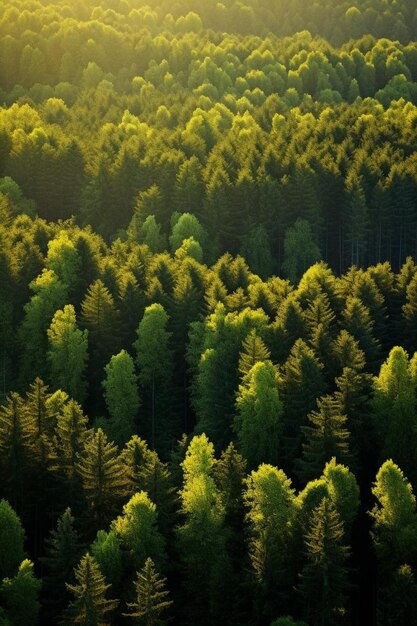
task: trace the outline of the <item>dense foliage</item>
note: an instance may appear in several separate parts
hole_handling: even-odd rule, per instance
[[[286,0],[142,2],[129,0],[54,2],[12,0],[0,3],[0,259],[0,624],[6,626],[123,624],[200,626],[316,626],[417,624],[417,393],[417,150],[417,12],[411,0],[359,0],[355,2]]]

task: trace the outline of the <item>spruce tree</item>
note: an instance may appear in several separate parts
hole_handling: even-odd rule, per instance
[[[78,461],[76,469],[81,478],[83,490],[86,499],[93,519],[98,528],[102,527],[112,519],[126,491],[127,481],[122,463],[116,446],[110,443],[102,430],[98,429],[92,437],[85,443],[84,448],[78,456]]]
[[[7,397],[6,404],[0,408],[0,463],[3,491],[13,505],[21,510],[24,502],[25,490],[33,463],[34,448],[32,443],[34,437],[33,424],[25,410],[22,399],[18,394],[13,392]]]
[[[167,328],[168,322],[168,316],[162,305],[156,303],[146,308],[137,331],[137,340],[134,345],[137,353],[137,363],[139,370],[139,381],[146,395],[147,402],[150,407],[150,428],[146,429],[150,436],[151,445],[154,450],[157,443],[162,444],[162,437],[169,436],[171,427],[167,422],[166,411],[167,413],[166,396],[171,382],[173,366],[171,349],[169,344],[171,335]]]
[[[239,448],[242,454],[247,460],[250,468],[255,468],[262,462],[277,464],[280,457],[283,406],[279,396],[278,387],[278,374],[271,361],[257,362],[252,368],[239,389],[236,401],[237,414],[235,420],[235,429],[237,433]]]
[[[111,438],[118,444],[124,444],[133,435],[135,428],[135,421],[137,416],[139,405],[139,397],[137,385],[137,377],[134,370],[134,363],[132,358],[126,351],[122,350],[119,354],[113,356],[105,368],[106,377],[103,383],[105,400],[110,417],[108,430]]]
[[[314,626],[330,626],[338,624],[345,612],[348,581],[346,563],[350,551],[345,544],[345,539],[343,525],[338,514],[329,499],[325,497],[317,507],[313,510],[309,527],[304,538],[306,554],[306,563],[301,573],[300,590],[304,598],[306,619]]]
[[[162,626],[168,622],[163,616],[167,609],[172,605],[172,601],[168,600],[169,593],[165,588],[166,579],[159,576],[151,558],[147,558],[143,567],[137,574],[135,585],[135,601],[126,605],[130,612],[123,614],[131,619],[139,626]]]
[[[239,357],[239,373],[243,376],[247,375],[254,365],[258,362],[268,360],[270,357],[270,353],[263,341],[258,335],[255,329],[252,329],[242,343],[242,350]]]
[[[303,456],[300,462],[300,476],[306,481],[319,477],[325,463],[335,457],[341,462],[349,462],[349,438],[350,434],[346,427],[347,417],[341,413],[340,404],[334,396],[326,396],[317,401],[318,410],[308,414],[309,426],[303,426],[302,430],[306,440],[303,446]]]
[[[118,604],[118,600],[110,600],[106,598],[107,592],[110,586],[106,581],[93,557],[88,552],[82,559],[74,571],[76,584],[66,584],[68,591],[75,597],[70,602],[63,616],[62,624],[70,626],[77,624],[81,626],[109,626],[111,616]]]
[[[49,348],[48,357],[50,368],[50,380],[53,387],[63,389],[74,399],[80,402],[84,400],[86,392],[86,382],[84,378],[88,355],[88,332],[77,328],[75,311],[73,305],[66,305],[63,310],[59,310],[55,313],[48,331]]]
[[[14,510],[6,500],[0,500],[0,581],[6,577],[12,577],[16,572],[19,565],[25,557],[24,546],[24,531],[19,517]]]
[[[81,542],[80,537],[74,526],[74,517],[72,516],[71,509],[67,508],[58,520],[56,529],[52,530],[45,542],[45,554],[41,561],[45,572],[43,576],[43,581],[46,592],[45,597],[45,603],[48,607],[48,611],[55,615],[59,615],[68,602],[68,597],[65,583],[69,581],[74,568],[78,562],[81,554]]]
[[[133,495],[132,497],[123,508],[123,514],[116,518],[111,525],[111,530],[115,532],[118,537],[125,552],[125,557],[126,561],[132,570],[137,570],[142,567],[147,557],[151,557],[158,567],[163,567],[165,564],[165,542],[158,528],[157,519],[158,515],[155,505],[145,492],[141,491]]]
[[[291,482],[283,472],[270,465],[262,464],[257,471],[252,471],[246,481],[246,487],[244,495],[244,501],[247,507],[247,513],[246,518],[248,526],[249,542],[249,553],[252,569],[256,583],[256,610],[270,619],[285,609],[287,595],[294,581],[294,561],[292,557],[294,525],[296,510],[296,504],[294,491],[291,486]]]
[[[40,609],[39,594],[41,586],[41,581],[36,578],[33,569],[33,563],[27,559],[22,561],[15,576],[11,578],[4,578],[0,585],[0,599],[13,626],[31,626],[38,623],[38,617]]]

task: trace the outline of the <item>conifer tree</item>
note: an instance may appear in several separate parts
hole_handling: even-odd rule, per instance
[[[278,377],[276,369],[270,361],[257,362],[252,368],[240,387],[236,402],[237,413],[235,421],[235,429],[237,433],[240,451],[247,460],[250,468],[256,468],[262,461],[277,465],[280,455],[280,437],[282,430],[282,420],[283,408],[278,391]]]
[[[135,429],[135,420],[139,406],[139,398],[137,386],[137,378],[134,369],[134,363],[132,358],[124,349],[118,354],[113,356],[105,368],[106,377],[103,383],[105,400],[110,415],[109,434],[113,440],[120,444],[124,444],[132,435]]]
[[[99,530],[95,539],[91,546],[91,552],[98,565],[101,572],[105,578],[112,586],[113,593],[119,590],[124,568],[124,562],[121,546],[121,541],[116,532],[112,530],[107,533],[103,530]]]
[[[243,511],[243,496],[242,492],[246,466],[246,461],[237,451],[233,443],[230,443],[226,450],[222,452],[221,456],[214,468],[214,478],[218,487],[227,518],[229,523],[236,522],[236,517],[239,517]]]
[[[239,358],[239,372],[243,377],[248,373],[257,362],[269,360],[270,356],[270,353],[263,341],[257,334],[256,330],[253,328],[242,343],[242,351]]]
[[[291,487],[291,482],[283,472],[270,465],[262,464],[257,471],[252,471],[246,481],[244,500],[248,509],[246,518],[249,530],[249,552],[252,568],[257,584],[257,607],[259,612],[263,613],[269,618],[284,610],[286,594],[294,581],[293,561],[292,557],[294,522],[296,511],[296,505],[294,491]]]
[[[6,404],[0,408],[0,464],[4,494],[9,498],[10,502],[21,510],[23,505],[26,481],[33,463],[33,424],[24,408],[22,398],[14,392],[7,397]]]
[[[74,480],[76,462],[78,454],[82,451],[84,445],[89,436],[88,425],[88,419],[83,413],[81,406],[75,400],[69,400],[64,406],[58,414],[56,427],[57,445],[57,464],[66,477],[70,482]]]
[[[95,523],[99,528],[109,522],[113,517],[118,505],[126,492],[127,482],[122,463],[116,446],[109,442],[103,431],[99,428],[90,440],[85,443],[83,451],[79,455],[76,469],[81,478],[84,493]]]
[[[109,626],[110,622],[110,617],[118,605],[118,601],[114,600],[110,600],[106,598],[107,592],[110,587],[106,582],[94,558],[88,552],[82,559],[74,571],[76,582],[75,584],[67,584],[67,588],[74,597],[67,607],[63,617],[62,624],[70,626],[77,624],[81,626]]]
[[[95,382],[90,389],[90,395],[92,395],[94,400],[94,404],[100,406],[98,400],[100,396],[100,380],[101,376],[97,376],[97,372],[102,372],[105,365],[117,348],[118,342],[118,334],[117,330],[118,312],[115,305],[113,296],[100,279],[91,284],[82,303],[82,323],[88,331],[89,349],[90,354],[89,365],[89,380]]]
[[[226,580],[229,572],[229,562],[226,550],[226,534],[224,524],[224,511],[219,493],[213,478],[213,470],[215,465],[214,447],[204,434],[193,438],[188,448],[182,465],[184,473],[184,484],[180,494],[182,503],[183,523],[177,527],[177,537],[187,601],[187,611],[183,618],[190,626],[198,620],[205,625],[211,624],[223,615],[225,609],[221,596],[221,580]]]
[[[398,566],[411,560],[414,562],[417,556],[416,540],[417,534],[417,518],[416,499],[411,485],[399,467],[391,460],[387,460],[378,471],[372,492],[377,501],[370,513],[374,521],[372,535],[375,550],[380,564],[380,568],[383,573],[392,574]]]
[[[169,344],[171,335],[167,329],[168,317],[162,305],[155,303],[145,309],[144,315],[139,325],[137,333],[137,340],[134,345],[137,353],[137,362],[139,370],[139,380],[150,401],[150,438],[152,449],[155,449],[156,441],[160,442],[163,431],[169,429],[169,425],[162,419],[167,408],[163,403],[172,377],[172,356]]]
[[[38,617],[40,609],[39,594],[41,586],[41,581],[36,578],[33,569],[33,563],[29,560],[25,559],[21,563],[15,576],[11,578],[5,578],[0,585],[0,597],[8,615],[12,626],[26,626],[38,624]]]
[[[19,565],[25,557],[24,548],[24,531],[19,517],[10,505],[6,500],[0,500],[0,580],[6,577],[12,577],[16,572]]]
[[[343,525],[338,514],[329,499],[325,497],[317,507],[313,510],[310,525],[305,535],[305,545],[307,562],[302,571],[301,576],[300,590],[304,597],[306,617],[313,626],[329,626],[338,624],[345,611],[347,586],[347,573],[346,562],[350,549],[345,545],[345,539]]]
[[[346,416],[342,414],[340,404],[334,396],[325,396],[317,401],[318,410],[308,414],[309,426],[302,427],[306,441],[303,445],[303,457],[300,463],[300,475],[306,481],[319,477],[325,463],[335,457],[341,462],[346,462],[350,459],[349,448],[349,438],[350,434],[346,427]]]
[[[55,313],[48,331],[49,348],[48,357],[50,365],[50,381],[55,388],[59,388],[67,392],[71,397],[80,402],[85,398],[86,384],[84,377],[88,354],[88,331],[77,329],[75,311],[73,305],[66,305],[63,310],[59,310]]]
[[[47,592],[45,602],[52,613],[56,615],[61,613],[62,609],[66,606],[68,599],[65,583],[70,580],[74,568],[78,562],[81,554],[81,542],[80,537],[74,526],[74,517],[72,516],[71,509],[67,508],[58,520],[56,529],[52,530],[45,542],[45,555],[42,559],[42,564],[45,569],[45,574],[42,579]]]
[[[132,619],[139,626],[162,626],[167,623],[163,616],[167,609],[172,605],[172,601],[168,600],[169,593],[165,588],[166,579],[160,577],[155,569],[154,563],[151,558],[147,558],[143,567],[137,574],[135,585],[135,601],[127,604],[129,611],[123,615]]]
[[[286,459],[287,465],[292,466],[295,459],[301,455],[302,432],[301,428],[307,424],[307,415],[316,407],[316,399],[322,395],[325,389],[322,364],[318,361],[312,350],[301,340],[297,340],[292,349],[283,369],[282,384],[282,394],[284,405],[284,432]]]
[[[143,491],[134,494],[123,508],[123,515],[119,516],[112,522],[111,529],[116,532],[128,554],[131,565],[137,570],[142,567],[147,557],[151,556],[153,560],[160,568],[164,563],[165,558],[164,551],[164,541],[158,529],[157,520],[157,512],[155,504],[151,501],[147,493]]]

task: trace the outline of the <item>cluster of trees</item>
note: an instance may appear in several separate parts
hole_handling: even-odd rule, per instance
[[[417,484],[417,263],[417,177],[415,139],[417,120],[417,16],[413,0],[381,1],[295,0],[153,1],[121,0],[54,2],[12,0],[0,5],[0,254],[0,622],[2,626],[131,624],[161,626],[171,620],[183,626],[335,626],[360,623],[417,624],[417,508],[412,486]]]
[[[312,34],[321,36],[336,45],[369,34],[377,38],[384,37],[406,42],[417,38],[417,14],[413,0],[402,0],[392,3],[381,0],[321,0],[306,6],[303,0],[226,0],[219,2],[208,0],[203,5],[197,0],[180,0],[173,5],[169,0],[105,0],[99,4],[94,0],[76,1],[69,5],[63,0],[55,0],[52,5],[36,0],[29,6],[22,0],[11,0],[0,7],[0,36],[8,35],[7,48],[11,53],[12,66],[6,74],[10,76],[17,75],[16,68],[26,80],[30,81],[30,70],[35,66],[39,72],[40,61],[46,61],[43,76],[49,71],[60,72],[64,77],[72,74],[77,60],[83,60],[86,52],[99,62],[104,62],[109,69],[123,64],[126,68],[135,57],[132,52],[141,50],[144,39],[164,33],[167,37],[188,32],[222,34],[226,32],[244,35],[257,35],[263,37],[271,33],[281,37],[291,35],[307,28]],[[51,38],[52,46],[45,45],[41,38],[34,37],[35,32]],[[95,41],[97,34],[103,39],[99,42]],[[116,56],[111,52],[118,47]],[[84,44],[81,48],[77,47],[80,42]],[[51,51],[56,59],[51,58]]]
[[[166,624],[173,618],[180,624],[297,625],[330,625],[357,623],[358,612],[352,608],[357,570],[358,517],[360,504],[358,481],[350,470],[334,458],[297,492],[283,470],[264,462],[248,474],[246,461],[231,443],[216,459],[214,446],[204,434],[183,440],[167,465],[135,434],[121,450],[109,441],[102,429],[88,428],[76,402],[48,393],[37,379],[24,398],[12,393],[0,414],[0,437],[2,490],[16,501],[14,509],[6,499],[0,500],[0,618],[6,626],[32,626],[38,623],[95,626],[126,622],[149,626]],[[373,506],[368,512],[372,519],[370,536],[377,562],[376,609],[379,624],[414,624],[417,614],[415,566],[416,562],[417,503],[409,480],[391,459],[381,465],[372,486]],[[29,523],[28,542],[37,565],[27,558],[22,518],[35,519]],[[360,555],[369,536],[359,536]],[[43,413],[44,432],[35,421]],[[57,456],[52,449],[57,443],[61,448]],[[71,504],[59,514],[64,501]]]
[[[223,252],[242,253],[254,270],[264,277],[276,272],[295,278],[285,260],[285,248],[306,247],[309,251],[305,265],[321,258],[339,272],[388,260],[396,272],[417,247],[417,184],[414,141],[417,97],[417,45],[365,38],[337,50],[304,32],[289,39],[232,36],[204,38],[196,32],[175,37],[146,39],[147,52],[140,52],[141,66],[123,59],[120,70],[106,71],[90,56],[91,33],[84,34],[88,55],[83,61],[71,51],[77,74],[63,81],[50,70],[47,78],[38,77],[34,68],[30,70],[31,83],[19,82],[18,71],[12,70],[13,84],[0,77],[6,104],[0,110],[0,198],[7,196],[20,212],[36,212],[49,220],[66,219],[75,214],[79,224],[90,224],[110,242],[117,236],[141,241],[140,228],[153,215],[162,236],[155,241],[154,251],[166,249],[176,213],[190,212],[198,218],[204,231],[204,260],[212,264]],[[0,54],[10,69],[10,53]],[[83,47],[77,38],[75,45],[81,54]],[[50,52],[53,63],[60,55]]]
[[[5,624],[22,626],[41,622],[95,624],[136,620],[138,624],[159,624],[171,615],[182,624],[293,624],[287,613],[312,625],[354,623],[361,610],[385,624],[397,623],[398,614],[415,616],[415,539],[417,515],[411,484],[417,483],[417,358],[416,354],[417,267],[410,257],[396,274],[387,262],[364,269],[353,267],[339,278],[321,261],[304,270],[307,251],[287,241],[285,265],[299,283],[276,277],[261,280],[240,256],[223,255],[211,267],[202,262],[208,238],[195,215],[176,215],[169,239],[170,252],[160,251],[168,244],[154,218],[131,225],[137,236],[107,244],[99,235],[70,221],[54,224],[28,214],[34,207],[11,185],[13,193],[5,194],[1,214],[1,365],[3,401],[0,416],[0,513],[5,517],[0,593]],[[20,213],[13,201],[26,203],[26,214]]]

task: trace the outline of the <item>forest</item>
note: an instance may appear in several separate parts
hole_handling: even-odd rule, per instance
[[[417,11],[414,0],[220,0],[102,0],[0,0],[0,626],[125,626],[410,626],[417,625],[417,306]]]

